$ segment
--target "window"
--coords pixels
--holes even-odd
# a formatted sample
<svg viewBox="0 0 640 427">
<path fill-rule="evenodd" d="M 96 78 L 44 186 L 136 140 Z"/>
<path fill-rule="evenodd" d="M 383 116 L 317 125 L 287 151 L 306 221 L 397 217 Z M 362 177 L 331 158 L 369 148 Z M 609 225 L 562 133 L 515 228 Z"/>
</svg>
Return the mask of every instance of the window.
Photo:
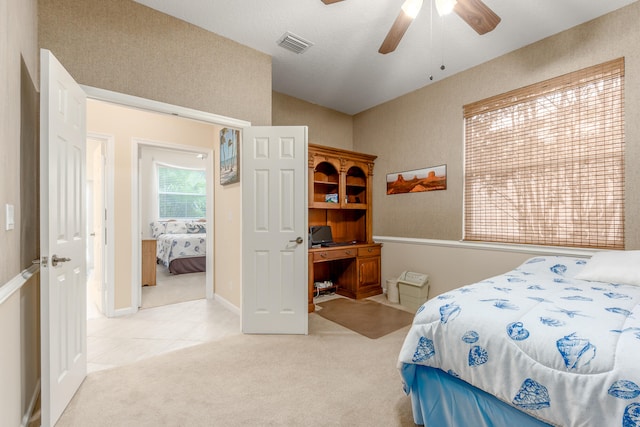
<svg viewBox="0 0 640 427">
<path fill-rule="evenodd" d="M 622 249 L 624 243 L 624 57 L 465 106 L 465 191 L 464 240 L 560 246 Z"/>
<path fill-rule="evenodd" d="M 158 194 L 159 218 L 202 218 L 206 216 L 206 181 L 205 170 L 201 169 L 189 169 L 158 165 Z"/>
</svg>

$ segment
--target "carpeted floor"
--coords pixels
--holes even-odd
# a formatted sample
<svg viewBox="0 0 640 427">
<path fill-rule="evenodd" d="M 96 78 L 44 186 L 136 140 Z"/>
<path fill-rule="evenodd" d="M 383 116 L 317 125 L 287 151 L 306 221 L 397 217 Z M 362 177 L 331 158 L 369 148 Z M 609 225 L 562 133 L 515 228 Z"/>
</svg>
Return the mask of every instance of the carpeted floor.
<svg viewBox="0 0 640 427">
<path fill-rule="evenodd" d="M 396 362 L 408 326 L 375 340 L 367 338 L 312 313 L 309 317 L 309 336 L 275 335 L 240 335 L 166 354 L 125 366 L 89 374 L 58 422 L 57 427 L 76 426 L 319 426 L 413 426 L 410 398 L 404 395 Z"/>
<path fill-rule="evenodd" d="M 343 298 L 338 298 L 317 304 L 320 309 L 315 312 L 321 316 L 369 338 L 376 339 L 410 324 L 413 319 L 413 314 L 370 300 L 354 300 Z"/>
</svg>

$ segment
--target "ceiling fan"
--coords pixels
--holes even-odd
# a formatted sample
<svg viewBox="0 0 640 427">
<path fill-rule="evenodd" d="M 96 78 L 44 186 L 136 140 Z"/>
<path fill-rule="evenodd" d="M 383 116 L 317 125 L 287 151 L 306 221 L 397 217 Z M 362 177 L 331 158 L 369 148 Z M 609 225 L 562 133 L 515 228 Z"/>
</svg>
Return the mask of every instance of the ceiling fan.
<svg viewBox="0 0 640 427">
<path fill-rule="evenodd" d="M 458 15 L 472 28 L 480 35 L 482 35 L 493 30 L 502 19 L 480 0 L 435 0 L 436 9 L 439 15 L 445 15 L 453 11 Z M 397 17 L 379 49 L 379 53 L 386 54 L 394 51 L 398 45 L 407 29 L 422 7 L 423 0 L 405 0 Z M 321 0 L 327 5 L 339 2 L 344 0 Z"/>
</svg>

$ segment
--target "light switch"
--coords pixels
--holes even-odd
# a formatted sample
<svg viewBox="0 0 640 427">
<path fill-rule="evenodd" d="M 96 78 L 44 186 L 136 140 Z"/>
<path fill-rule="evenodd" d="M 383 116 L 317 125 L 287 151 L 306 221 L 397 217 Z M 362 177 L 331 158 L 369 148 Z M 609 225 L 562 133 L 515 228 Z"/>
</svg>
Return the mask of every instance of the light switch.
<svg viewBox="0 0 640 427">
<path fill-rule="evenodd" d="M 6 230 L 13 230 L 15 225 L 14 214 L 14 205 L 8 204 L 6 204 Z"/>
</svg>

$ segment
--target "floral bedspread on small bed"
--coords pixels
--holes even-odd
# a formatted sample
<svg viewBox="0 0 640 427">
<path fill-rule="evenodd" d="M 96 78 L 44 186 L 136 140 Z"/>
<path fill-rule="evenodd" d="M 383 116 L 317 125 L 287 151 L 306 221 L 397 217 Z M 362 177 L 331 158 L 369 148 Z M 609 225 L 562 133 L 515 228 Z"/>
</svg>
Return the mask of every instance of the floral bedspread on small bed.
<svg viewBox="0 0 640 427">
<path fill-rule="evenodd" d="M 611 426 L 640 427 L 640 286 L 580 280 L 574 278 L 588 260 L 568 257 L 537 257 L 529 260 L 511 272 L 448 292 L 426 302 L 418 311 L 400 353 L 398 367 L 402 368 L 404 364 L 417 364 L 439 368 L 548 423 L 564 426 Z"/>
<path fill-rule="evenodd" d="M 161 261 L 164 266 L 169 267 L 169 265 L 174 259 L 181 258 L 206 256 L 206 232 L 199 234 L 166 234 L 162 235 L 157 238 L 157 258 Z"/>
<path fill-rule="evenodd" d="M 180 258 L 197 257 L 206 256 L 206 223 L 197 221 L 157 221 L 151 223 L 152 236 L 157 240 L 156 244 L 157 258 L 166 268 L 175 259 Z"/>
</svg>

